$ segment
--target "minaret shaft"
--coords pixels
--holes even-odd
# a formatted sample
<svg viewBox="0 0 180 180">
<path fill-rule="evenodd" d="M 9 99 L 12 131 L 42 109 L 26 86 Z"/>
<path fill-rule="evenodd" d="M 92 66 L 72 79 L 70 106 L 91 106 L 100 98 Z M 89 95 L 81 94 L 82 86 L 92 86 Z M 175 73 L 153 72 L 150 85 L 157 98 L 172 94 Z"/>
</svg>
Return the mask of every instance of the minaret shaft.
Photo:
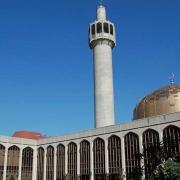
<svg viewBox="0 0 180 180">
<path fill-rule="evenodd" d="M 115 45 L 115 29 L 114 24 L 109 21 L 106 20 L 106 10 L 104 6 L 100 5 L 97 9 L 97 20 L 94 22 L 90 24 L 89 35 L 89 44 L 91 49 L 93 49 L 94 71 L 94 104 L 95 124 L 95 128 L 103 127 L 105 126 L 114 125 L 115 123 L 114 112 L 114 103 L 113 82 L 112 59 L 112 49 Z"/>
<path fill-rule="evenodd" d="M 98 42 L 93 51 L 94 59 L 94 78 L 95 108 L 95 126 L 96 128 L 106 126 L 112 125 L 115 123 L 114 120 L 114 104 L 113 87 L 113 83 L 112 62 L 112 50 L 111 46 L 108 45 L 108 41 L 106 40 L 98 40 Z"/>
</svg>

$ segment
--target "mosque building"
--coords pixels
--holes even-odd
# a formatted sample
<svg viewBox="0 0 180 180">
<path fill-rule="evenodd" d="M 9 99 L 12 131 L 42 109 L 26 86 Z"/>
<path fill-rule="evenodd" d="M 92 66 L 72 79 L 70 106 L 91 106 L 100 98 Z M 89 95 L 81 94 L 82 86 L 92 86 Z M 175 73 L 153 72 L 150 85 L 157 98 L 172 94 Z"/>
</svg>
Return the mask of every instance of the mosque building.
<svg viewBox="0 0 180 180">
<path fill-rule="evenodd" d="M 143 161 L 137 154 L 143 153 L 150 145 L 155 147 L 160 142 L 164 142 L 165 151 L 169 154 L 169 157 L 180 156 L 180 85 L 171 82 L 169 85 L 154 91 L 143 98 L 136 106 L 134 110 L 133 121 L 125 124 L 115 124 L 114 107 L 113 79 L 112 62 L 112 50 L 116 43 L 115 25 L 106 19 L 106 8 L 102 5 L 97 6 L 97 19 L 89 25 L 89 45 L 93 52 L 94 70 L 94 95 L 95 105 L 94 110 L 95 128 L 87 131 L 54 137 L 47 137 L 43 136 L 39 133 L 25 131 L 15 132 L 12 137 L 8 137 L 0 136 L 0 180 L 64 180 L 64 178 L 69 176 L 71 180 L 118 180 L 120 171 L 124 174 L 126 180 L 132 179 L 134 169 L 140 169 L 144 166 L 143 177 L 148 180 L 152 171 L 151 160 L 151 154 L 145 153 Z"/>
</svg>

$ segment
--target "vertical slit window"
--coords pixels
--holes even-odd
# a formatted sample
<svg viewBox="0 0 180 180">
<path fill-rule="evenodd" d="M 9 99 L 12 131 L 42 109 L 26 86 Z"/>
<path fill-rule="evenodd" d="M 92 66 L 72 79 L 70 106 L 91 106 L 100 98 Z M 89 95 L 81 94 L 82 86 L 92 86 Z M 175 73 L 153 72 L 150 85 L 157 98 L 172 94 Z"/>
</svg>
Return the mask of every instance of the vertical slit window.
<svg viewBox="0 0 180 180">
<path fill-rule="evenodd" d="M 70 175 L 71 179 L 72 180 L 77 180 L 77 145 L 75 143 L 71 142 L 72 143 L 68 144 L 68 174 Z"/>
<path fill-rule="evenodd" d="M 93 146 L 94 162 L 94 180 L 105 180 L 106 177 L 105 172 L 105 144 L 103 139 L 99 138 L 98 138 L 94 140 Z"/>
<path fill-rule="evenodd" d="M 143 134 L 143 149 L 144 159 L 145 171 L 145 175 L 146 179 L 149 179 L 151 177 L 153 170 L 154 172 L 154 167 L 156 167 L 158 159 L 156 160 L 153 158 L 156 157 L 156 152 L 157 154 L 159 147 L 160 149 L 159 140 L 159 136 L 158 132 L 152 129 L 147 129 Z"/>
<path fill-rule="evenodd" d="M 92 35 L 95 35 L 95 25 L 94 23 L 91 27 L 91 31 Z"/>
<path fill-rule="evenodd" d="M 25 180 L 29 180 L 32 179 L 32 175 L 33 163 L 33 149 L 29 147 L 28 147 L 24 149 L 23 148 L 22 155 L 22 162 L 21 175 L 21 179 Z"/>
<path fill-rule="evenodd" d="M 140 163 L 140 159 L 139 152 L 140 154 L 139 147 L 139 139 L 137 134 L 130 132 L 125 136 L 125 155 L 126 171 L 126 175 L 127 179 L 132 179 L 136 176 L 140 175 L 141 171 Z"/>
<path fill-rule="evenodd" d="M 47 148 L 46 161 L 46 180 L 54 180 L 54 148 L 52 146 L 48 146 Z"/>
<path fill-rule="evenodd" d="M 108 150 L 109 166 L 109 179 L 112 180 L 117 180 L 119 179 L 119 175 L 121 168 L 122 170 L 121 154 L 121 141 L 119 137 L 114 135 L 112 136 L 108 139 Z"/>
<path fill-rule="evenodd" d="M 109 33 L 109 24 L 107 23 L 103 23 L 104 29 L 104 33 Z"/>
<path fill-rule="evenodd" d="M 7 169 L 6 174 L 7 172 L 6 176 L 8 180 L 9 177 L 9 179 L 13 178 L 16 179 L 18 178 L 19 166 L 19 164 L 20 150 L 17 146 L 13 146 L 8 149 L 7 165 Z"/>
<path fill-rule="evenodd" d="M 110 24 L 110 34 L 113 35 L 114 34 L 113 30 L 113 26 L 114 25 Z"/>
<path fill-rule="evenodd" d="M 38 147 L 37 161 L 37 180 L 43 180 L 44 178 L 44 150 L 41 146 L 39 149 Z"/>
<path fill-rule="evenodd" d="M 80 179 L 83 180 L 90 180 L 90 143 L 88 141 L 84 140 L 80 143 Z"/>
<path fill-rule="evenodd" d="M 100 23 L 97 23 L 97 33 L 102 33 L 102 23 L 98 22 Z"/>
<path fill-rule="evenodd" d="M 5 151 L 5 147 L 4 146 L 0 144 L 0 179 L 2 180 L 3 178 L 4 165 Z"/>
<path fill-rule="evenodd" d="M 172 125 L 171 125 L 167 127 L 166 127 L 163 132 L 163 139 L 165 151 L 167 153 L 168 157 L 174 157 L 178 156 L 180 159 L 180 128 Z"/>
<path fill-rule="evenodd" d="M 57 146 L 57 168 L 56 172 L 57 170 L 57 174 L 56 176 L 57 180 L 64 180 L 65 174 L 65 149 L 64 145 L 60 144 Z"/>
</svg>

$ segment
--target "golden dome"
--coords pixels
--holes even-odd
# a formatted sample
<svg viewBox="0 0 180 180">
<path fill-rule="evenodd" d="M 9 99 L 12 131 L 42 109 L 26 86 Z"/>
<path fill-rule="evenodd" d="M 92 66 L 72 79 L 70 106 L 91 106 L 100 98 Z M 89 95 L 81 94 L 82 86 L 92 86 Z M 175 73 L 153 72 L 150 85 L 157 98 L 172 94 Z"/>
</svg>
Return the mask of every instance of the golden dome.
<svg viewBox="0 0 180 180">
<path fill-rule="evenodd" d="M 180 111 L 180 85 L 175 84 L 171 84 L 167 86 L 159 89 L 144 97 L 139 103 L 134 110 L 134 116 L 133 118 L 134 120 L 158 115 L 171 113 L 178 112 Z"/>
</svg>

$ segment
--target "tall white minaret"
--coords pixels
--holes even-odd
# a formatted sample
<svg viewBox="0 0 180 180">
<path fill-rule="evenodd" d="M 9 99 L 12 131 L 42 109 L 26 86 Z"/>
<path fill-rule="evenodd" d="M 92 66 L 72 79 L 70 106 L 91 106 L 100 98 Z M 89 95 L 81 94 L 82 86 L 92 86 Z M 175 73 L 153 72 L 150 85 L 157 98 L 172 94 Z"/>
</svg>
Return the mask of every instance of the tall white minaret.
<svg viewBox="0 0 180 180">
<path fill-rule="evenodd" d="M 113 125 L 115 124 L 114 111 L 114 100 L 113 83 L 112 60 L 112 48 L 115 46 L 116 42 L 115 29 L 114 24 L 107 20 L 106 17 L 106 10 L 104 6 L 100 4 L 97 8 L 97 20 L 90 24 L 89 31 L 89 45 L 91 49 L 93 49 L 94 71 L 94 91 L 95 120 L 95 128 L 103 127 L 106 126 Z"/>
</svg>

